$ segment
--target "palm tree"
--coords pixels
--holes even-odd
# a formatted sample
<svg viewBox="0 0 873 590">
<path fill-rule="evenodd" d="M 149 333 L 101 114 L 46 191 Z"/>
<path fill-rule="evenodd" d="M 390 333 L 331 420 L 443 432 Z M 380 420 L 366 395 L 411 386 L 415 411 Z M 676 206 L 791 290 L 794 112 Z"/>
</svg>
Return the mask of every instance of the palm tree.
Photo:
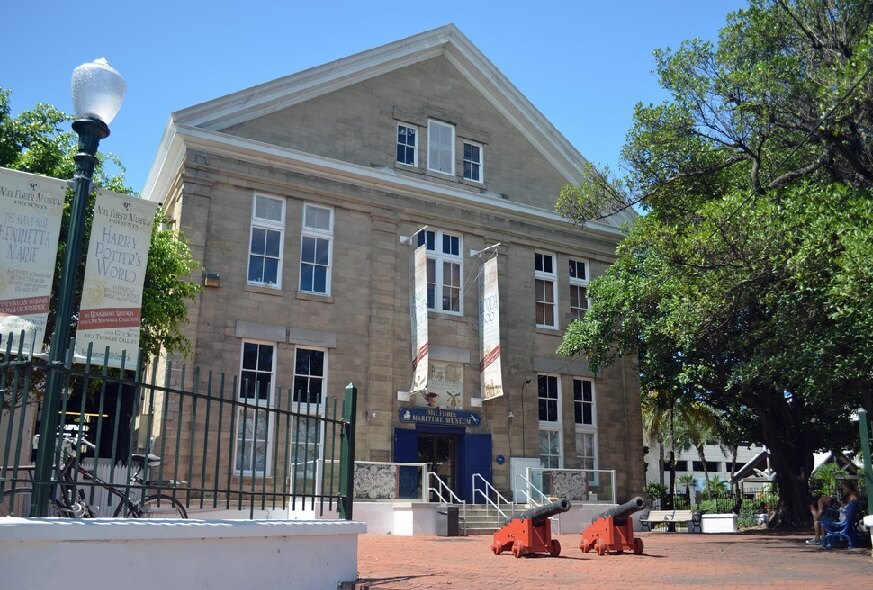
<svg viewBox="0 0 873 590">
<path fill-rule="evenodd" d="M 693 474 L 687 473 L 677 478 L 677 484 L 686 488 L 686 492 L 689 498 L 689 503 L 693 497 L 691 494 L 691 489 L 696 489 L 697 481 Z"/>
</svg>

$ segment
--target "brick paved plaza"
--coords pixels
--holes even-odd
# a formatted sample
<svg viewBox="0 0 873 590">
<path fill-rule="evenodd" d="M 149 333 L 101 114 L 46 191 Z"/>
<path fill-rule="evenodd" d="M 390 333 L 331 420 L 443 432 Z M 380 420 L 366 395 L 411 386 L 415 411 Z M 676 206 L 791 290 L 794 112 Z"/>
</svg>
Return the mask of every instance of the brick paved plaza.
<svg viewBox="0 0 873 590">
<path fill-rule="evenodd" d="M 409 537 L 362 535 L 359 541 L 359 588 L 371 588 L 375 590 L 462 589 L 466 590 L 576 588 L 606 589 L 643 588 L 821 588 L 860 589 L 873 587 L 873 560 L 869 548 L 825 551 L 803 543 L 810 535 L 755 531 L 729 535 L 712 535 L 673 533 L 639 533 L 645 544 L 644 555 L 610 554 L 601 557 L 593 553 L 584 554 L 578 549 L 579 535 L 558 535 L 563 548 L 560 558 L 539 557 L 515 558 L 509 552 L 496 557 L 490 550 L 491 536 L 445 537 Z"/>
</svg>

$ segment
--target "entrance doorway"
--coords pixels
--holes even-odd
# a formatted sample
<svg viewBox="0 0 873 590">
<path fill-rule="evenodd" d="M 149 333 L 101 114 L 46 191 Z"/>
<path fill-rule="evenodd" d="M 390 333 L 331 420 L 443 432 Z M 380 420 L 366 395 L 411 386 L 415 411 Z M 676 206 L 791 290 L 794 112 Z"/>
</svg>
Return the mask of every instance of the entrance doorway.
<svg viewBox="0 0 873 590">
<path fill-rule="evenodd" d="M 457 437 L 448 435 L 419 433 L 418 440 L 418 455 L 417 459 L 419 463 L 427 463 L 429 471 L 433 472 L 454 491 L 456 491 L 457 475 Z M 437 498 L 431 498 L 432 502 Z"/>
</svg>

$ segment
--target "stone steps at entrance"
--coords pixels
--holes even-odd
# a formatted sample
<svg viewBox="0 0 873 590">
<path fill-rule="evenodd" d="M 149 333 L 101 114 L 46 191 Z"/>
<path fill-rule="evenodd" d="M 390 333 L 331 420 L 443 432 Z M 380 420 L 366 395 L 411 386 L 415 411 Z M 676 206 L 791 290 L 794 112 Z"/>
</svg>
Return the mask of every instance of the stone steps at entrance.
<svg viewBox="0 0 873 590">
<path fill-rule="evenodd" d="M 466 531 L 467 535 L 480 535 L 492 534 L 505 525 L 505 519 L 492 507 L 486 507 L 482 505 L 466 505 L 466 514 L 462 517 L 461 529 Z M 522 504 L 516 504 L 514 512 L 517 515 L 527 508 Z M 511 518 L 512 513 L 510 509 L 502 507 L 507 516 Z"/>
</svg>

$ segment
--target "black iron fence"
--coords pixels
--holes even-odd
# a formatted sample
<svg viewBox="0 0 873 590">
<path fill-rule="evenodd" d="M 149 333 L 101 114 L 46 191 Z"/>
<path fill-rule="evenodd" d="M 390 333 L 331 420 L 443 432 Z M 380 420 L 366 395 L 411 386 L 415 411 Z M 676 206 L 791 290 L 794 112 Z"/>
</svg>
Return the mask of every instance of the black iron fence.
<svg viewBox="0 0 873 590">
<path fill-rule="evenodd" d="M 124 371 L 88 362 L 53 366 L 40 359 L 16 354 L 7 347 L 0 356 L 0 514 L 33 515 L 35 489 L 46 490 L 50 501 L 47 515 L 76 516 L 107 516 L 188 515 L 199 517 L 282 517 L 277 512 L 303 511 L 319 517 L 336 512 L 339 518 L 352 518 L 355 398 L 357 389 L 349 384 L 342 401 L 271 384 L 269 377 L 250 382 L 233 376 L 153 359 L 145 370 Z M 52 372 L 63 380 L 63 394 L 56 409 L 43 405 L 45 386 Z M 58 413 L 60 426 L 49 440 L 40 440 L 39 427 L 49 412 Z M 35 466 L 49 452 L 52 468 L 50 482 L 39 479 Z M 160 507 L 170 505 L 170 513 Z"/>
</svg>

